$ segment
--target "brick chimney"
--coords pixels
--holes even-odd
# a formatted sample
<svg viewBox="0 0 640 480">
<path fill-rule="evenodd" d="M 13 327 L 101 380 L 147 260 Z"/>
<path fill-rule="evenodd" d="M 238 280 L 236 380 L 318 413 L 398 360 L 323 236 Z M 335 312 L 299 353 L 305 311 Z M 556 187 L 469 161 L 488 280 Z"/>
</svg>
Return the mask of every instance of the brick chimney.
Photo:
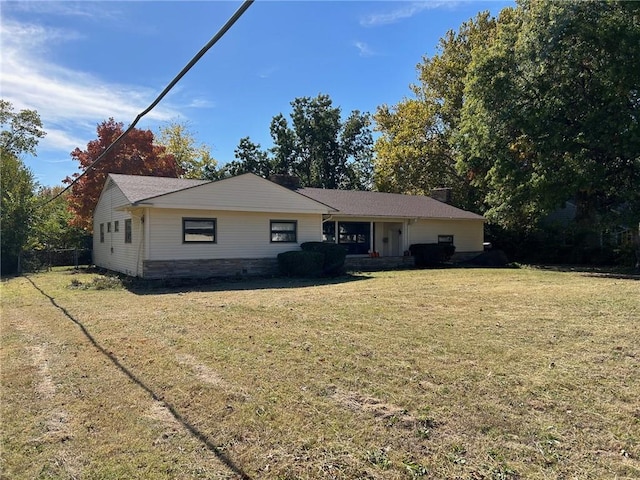
<svg viewBox="0 0 640 480">
<path fill-rule="evenodd" d="M 293 175 L 283 174 L 274 174 L 270 175 L 268 179 L 274 183 L 278 184 L 287 188 L 293 190 L 300 188 L 301 181 L 299 177 Z"/>
<path fill-rule="evenodd" d="M 436 188 L 431 190 L 431 197 L 439 201 L 444 203 L 451 204 L 452 202 L 452 188 Z"/>
</svg>

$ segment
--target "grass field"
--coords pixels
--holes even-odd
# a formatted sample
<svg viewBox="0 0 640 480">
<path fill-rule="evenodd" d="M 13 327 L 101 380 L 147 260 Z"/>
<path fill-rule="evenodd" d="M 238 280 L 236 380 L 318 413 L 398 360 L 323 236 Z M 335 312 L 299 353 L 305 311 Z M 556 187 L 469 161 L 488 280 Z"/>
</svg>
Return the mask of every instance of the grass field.
<svg viewBox="0 0 640 480">
<path fill-rule="evenodd" d="M 297 280 L 249 280 L 170 289 L 123 288 L 118 281 L 94 273 L 61 270 L 2 281 L 2 321 L 0 363 L 2 370 L 2 478 L 111 479 L 227 479 L 411 479 L 623 479 L 640 478 L 640 280 L 632 278 L 523 268 L 506 270 L 462 269 L 381 272 L 313 282 Z"/>
</svg>

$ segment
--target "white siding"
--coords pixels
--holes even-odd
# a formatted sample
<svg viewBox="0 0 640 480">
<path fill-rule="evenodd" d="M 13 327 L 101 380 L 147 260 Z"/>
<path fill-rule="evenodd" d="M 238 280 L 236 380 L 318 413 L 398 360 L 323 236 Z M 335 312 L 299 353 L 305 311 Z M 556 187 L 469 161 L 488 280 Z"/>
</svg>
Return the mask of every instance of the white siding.
<svg viewBox="0 0 640 480">
<path fill-rule="evenodd" d="M 147 219 L 150 238 L 148 260 L 222 259 L 227 258 L 258 258 L 273 257 L 282 252 L 299 249 L 301 243 L 309 241 L 321 241 L 321 214 L 300 214 L 216 211 L 162 209 L 152 209 Z M 216 218 L 216 243 L 183 243 L 182 230 L 182 218 Z M 297 243 L 270 243 L 270 220 L 297 220 Z"/>
<path fill-rule="evenodd" d="M 438 235 L 453 235 L 457 253 L 464 252 L 479 252 L 483 250 L 484 232 L 484 226 L 483 221 L 469 220 L 420 220 L 408 226 L 409 240 L 409 244 L 424 243 L 437 243 L 438 239 Z"/>
<path fill-rule="evenodd" d="M 141 211 L 133 212 L 115 209 L 118 207 L 127 204 L 127 200 L 120 189 L 109 181 L 102 193 L 94 212 L 93 261 L 96 266 L 131 275 L 142 275 L 141 267 L 144 256 L 144 248 L 141 215 Z M 125 243 L 125 219 L 132 219 L 132 243 Z M 100 224 L 104 224 L 104 242 L 100 242 Z M 115 232 L 115 224 L 117 220 L 119 227 L 119 231 Z M 107 231 L 109 223 L 111 232 Z"/>
<path fill-rule="evenodd" d="M 247 174 L 199 186 L 166 195 L 143 202 L 146 205 L 163 208 L 176 208 L 229 210 L 234 211 L 283 212 L 296 213 L 328 213 L 332 210 L 328 207 L 286 188 L 251 174 Z"/>
</svg>

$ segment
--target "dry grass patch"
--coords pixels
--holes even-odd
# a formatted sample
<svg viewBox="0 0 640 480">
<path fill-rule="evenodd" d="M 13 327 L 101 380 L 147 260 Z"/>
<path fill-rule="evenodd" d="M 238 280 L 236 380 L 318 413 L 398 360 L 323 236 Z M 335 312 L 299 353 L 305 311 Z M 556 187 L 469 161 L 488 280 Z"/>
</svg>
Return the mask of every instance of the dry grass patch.
<svg viewBox="0 0 640 480">
<path fill-rule="evenodd" d="M 637 478 L 640 474 L 640 280 L 596 277 L 574 272 L 475 269 L 383 272 L 329 281 L 257 280 L 159 290 L 127 290 L 108 281 L 110 289 L 81 288 L 77 285 L 103 285 L 98 275 L 61 270 L 2 282 L 2 471 L 12 478 L 370 478 L 374 479 L 429 478 Z"/>
</svg>

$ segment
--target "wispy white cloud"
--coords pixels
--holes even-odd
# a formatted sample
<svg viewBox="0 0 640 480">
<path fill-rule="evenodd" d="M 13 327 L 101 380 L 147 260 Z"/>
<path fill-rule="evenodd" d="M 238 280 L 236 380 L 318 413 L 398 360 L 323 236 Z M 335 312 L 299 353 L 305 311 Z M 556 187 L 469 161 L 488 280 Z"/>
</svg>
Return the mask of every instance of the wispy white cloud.
<svg viewBox="0 0 640 480">
<path fill-rule="evenodd" d="M 277 67 L 273 66 L 272 67 L 268 67 L 263 69 L 258 73 L 258 77 L 264 79 L 271 77 L 278 69 Z"/>
<path fill-rule="evenodd" d="M 79 2 L 75 1 L 17 1 L 13 2 L 3 2 L 3 9 L 6 12 L 18 12 L 27 13 L 35 15 L 53 15 L 71 17 L 81 17 L 84 19 L 95 19 L 118 18 L 122 15 L 121 11 L 117 8 L 117 2 L 91 2 L 83 1 Z"/>
<path fill-rule="evenodd" d="M 353 47 L 354 45 L 358 51 L 360 56 L 363 57 L 370 57 L 375 55 L 375 52 L 371 49 L 367 43 L 359 41 L 357 41 L 353 43 Z"/>
<path fill-rule="evenodd" d="M 195 98 L 191 100 L 191 102 L 185 107 L 189 108 L 198 108 L 196 109 L 204 108 L 202 109 L 209 108 L 213 108 L 217 105 L 212 101 L 208 99 L 202 98 Z"/>
<path fill-rule="evenodd" d="M 72 42 L 81 39 L 81 35 L 73 31 L 49 28 L 33 23 L 22 23 L 3 18 L 1 26 L 2 56 L 0 62 L 2 73 L 0 87 L 2 98 L 11 102 L 16 110 L 27 108 L 37 110 L 49 135 L 39 143 L 45 149 L 59 148 L 68 150 L 87 143 L 80 138 L 94 138 L 96 123 L 111 117 L 124 121 L 135 118 L 153 99 L 158 92 L 143 87 L 109 82 L 89 73 L 67 68 L 50 62 L 47 55 L 50 48 L 62 42 Z M 165 121 L 180 116 L 177 110 L 166 104 L 155 108 L 144 118 L 156 121 Z"/>
<path fill-rule="evenodd" d="M 455 6 L 458 2 L 454 0 L 428 0 L 430 1 L 412 2 L 398 2 L 399 6 L 390 11 L 379 13 L 375 13 L 365 16 L 360 19 L 360 25 L 368 27 L 371 27 L 396 23 L 404 19 L 410 18 L 426 10 Z"/>
</svg>

